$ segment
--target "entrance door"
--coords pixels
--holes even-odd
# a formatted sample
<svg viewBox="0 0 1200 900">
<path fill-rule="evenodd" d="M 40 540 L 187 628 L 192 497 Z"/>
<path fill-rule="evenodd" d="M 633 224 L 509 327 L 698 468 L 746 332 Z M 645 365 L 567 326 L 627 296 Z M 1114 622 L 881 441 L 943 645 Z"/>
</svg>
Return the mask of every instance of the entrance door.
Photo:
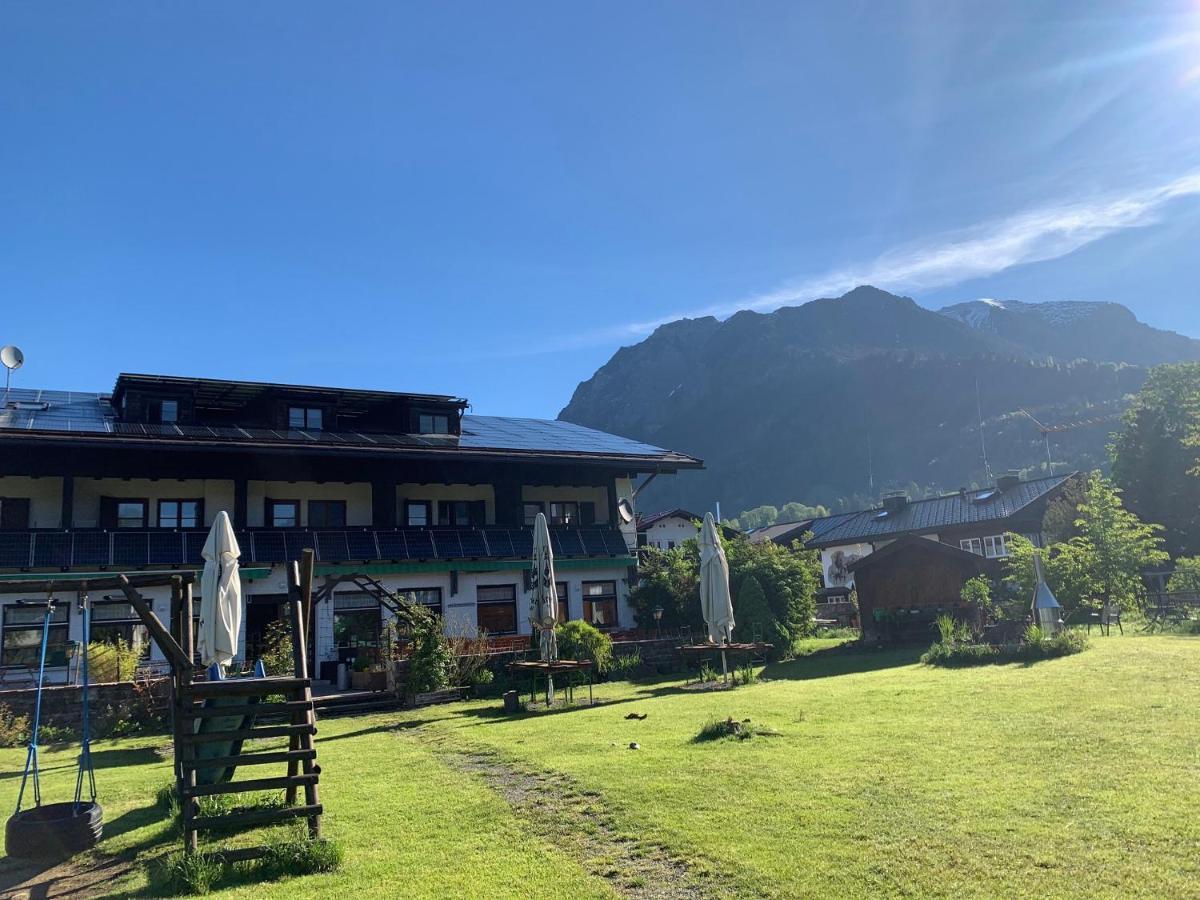
<svg viewBox="0 0 1200 900">
<path fill-rule="evenodd" d="M 262 594 L 249 596 L 246 611 L 246 659 L 249 664 L 260 658 L 269 638 L 280 626 L 270 627 L 276 622 L 288 624 L 286 613 L 287 594 Z"/>
</svg>

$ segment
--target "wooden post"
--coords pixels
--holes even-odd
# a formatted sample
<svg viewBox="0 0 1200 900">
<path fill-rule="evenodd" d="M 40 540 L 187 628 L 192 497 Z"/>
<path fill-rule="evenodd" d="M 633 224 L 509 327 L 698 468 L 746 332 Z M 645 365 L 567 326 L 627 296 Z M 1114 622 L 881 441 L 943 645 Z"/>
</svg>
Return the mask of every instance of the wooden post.
<svg viewBox="0 0 1200 900">
<path fill-rule="evenodd" d="M 298 699 L 311 702 L 312 694 L 308 679 L 306 635 L 304 609 L 311 607 L 311 573 L 306 579 L 306 590 L 302 589 L 300 566 L 294 562 L 288 566 L 288 590 L 292 616 L 293 656 L 295 676 L 306 681 L 300 690 Z M 306 711 L 294 717 L 293 722 L 300 725 L 299 718 L 313 727 L 308 731 L 296 736 L 296 749 L 303 751 L 314 751 L 315 714 L 310 705 Z M 320 807 L 319 790 L 315 778 L 304 784 L 306 807 Z M 322 832 L 322 818 L 320 813 L 308 816 L 310 839 L 320 839 Z M 319 774 L 319 769 L 309 755 L 300 763 L 305 776 Z M 310 574 L 313 558 L 311 550 L 306 550 L 304 556 Z M 295 786 L 288 788 L 289 803 L 294 802 Z M 289 776 L 294 774 L 293 763 L 289 763 Z"/>
<path fill-rule="evenodd" d="M 193 609 L 192 584 L 190 580 L 185 583 L 181 577 L 175 577 L 172 582 L 173 604 L 175 595 L 179 596 L 179 642 L 188 662 L 187 666 L 181 667 L 179 678 L 179 708 L 176 714 L 181 723 L 176 742 L 176 755 L 182 755 L 184 761 L 194 762 L 196 757 L 195 744 L 190 740 L 183 740 L 183 728 L 195 728 L 191 720 L 185 716 L 195 702 L 192 691 L 194 646 Z M 181 783 L 182 787 L 180 800 L 183 824 L 185 851 L 196 852 L 198 848 L 198 833 L 193 824 L 198 812 L 198 803 L 191 794 L 196 785 L 195 766 L 185 766 Z"/>
</svg>

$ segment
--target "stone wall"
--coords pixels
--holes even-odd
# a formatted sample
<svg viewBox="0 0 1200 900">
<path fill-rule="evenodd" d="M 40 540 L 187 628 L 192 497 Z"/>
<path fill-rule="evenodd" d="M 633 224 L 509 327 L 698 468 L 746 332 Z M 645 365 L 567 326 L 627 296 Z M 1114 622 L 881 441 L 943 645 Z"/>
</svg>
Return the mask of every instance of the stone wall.
<svg viewBox="0 0 1200 900">
<path fill-rule="evenodd" d="M 90 685 L 89 691 L 90 714 L 93 725 L 92 732 L 94 737 L 107 735 L 124 723 L 143 725 L 165 722 L 169 719 L 170 683 L 165 677 L 138 681 Z M 74 733 L 79 732 L 82 710 L 82 691 L 81 687 L 56 685 L 43 688 L 42 722 L 56 729 L 67 729 Z M 32 724 L 36 700 L 36 688 L 0 691 L 0 703 L 17 716 L 26 716 Z"/>
</svg>

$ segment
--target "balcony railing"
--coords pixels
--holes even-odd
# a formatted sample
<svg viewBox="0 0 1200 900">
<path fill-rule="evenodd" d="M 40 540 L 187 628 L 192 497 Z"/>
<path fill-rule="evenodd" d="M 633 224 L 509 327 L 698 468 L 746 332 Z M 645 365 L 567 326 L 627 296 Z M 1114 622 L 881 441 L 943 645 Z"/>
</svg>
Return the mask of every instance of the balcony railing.
<svg viewBox="0 0 1200 900">
<path fill-rule="evenodd" d="M 300 529 L 252 529 L 236 532 L 243 564 L 275 564 L 298 558 L 302 549 L 313 548 L 322 563 L 345 563 L 365 561 L 435 561 L 461 559 L 526 559 L 532 554 L 532 530 L 498 527 L 476 528 L 424 528 L 316 530 Z M 207 530 L 162 530 L 0 531 L 0 568 L 128 567 L 201 565 Z M 551 529 L 551 541 L 556 557 L 573 558 L 629 556 L 623 535 L 614 528 Z"/>
</svg>

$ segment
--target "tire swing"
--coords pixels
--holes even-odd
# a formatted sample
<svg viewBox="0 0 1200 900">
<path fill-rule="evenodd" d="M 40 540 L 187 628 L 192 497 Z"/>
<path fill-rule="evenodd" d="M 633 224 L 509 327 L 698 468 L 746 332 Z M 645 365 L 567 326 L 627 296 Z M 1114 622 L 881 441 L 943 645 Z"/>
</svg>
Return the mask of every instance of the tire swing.
<svg viewBox="0 0 1200 900">
<path fill-rule="evenodd" d="M 88 645 L 90 637 L 91 609 L 87 594 L 80 594 L 80 605 L 83 617 L 82 694 L 82 740 L 73 802 L 42 804 L 38 752 L 38 743 L 49 631 L 56 603 L 51 593 L 47 598 L 43 626 L 35 711 L 27 757 L 15 813 L 8 820 L 6 826 L 6 849 L 10 856 L 31 859 L 65 858 L 94 847 L 101 835 L 103 826 L 103 810 L 98 802 L 90 746 Z M 23 794 L 31 774 L 35 806 L 22 810 Z M 85 774 L 90 800 L 83 800 Z"/>
</svg>

